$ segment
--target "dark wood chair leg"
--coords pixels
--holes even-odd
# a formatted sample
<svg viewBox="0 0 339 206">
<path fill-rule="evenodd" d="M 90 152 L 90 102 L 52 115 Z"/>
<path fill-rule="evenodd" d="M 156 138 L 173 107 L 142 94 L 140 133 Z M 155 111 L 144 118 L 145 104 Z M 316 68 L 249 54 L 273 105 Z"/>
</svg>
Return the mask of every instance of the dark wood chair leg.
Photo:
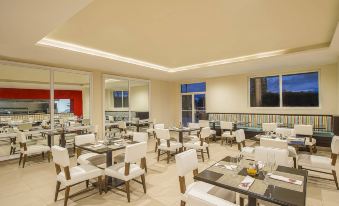
<svg viewBox="0 0 339 206">
<path fill-rule="evenodd" d="M 19 166 L 20 166 L 22 159 L 23 155 L 24 154 L 20 153 Z"/>
<path fill-rule="evenodd" d="M 201 154 L 203 162 L 204 162 L 204 153 L 202 148 L 201 150 Z"/>
<path fill-rule="evenodd" d="M 126 181 L 125 184 L 127 196 L 128 202 L 130 202 L 130 190 L 129 181 Z"/>
<path fill-rule="evenodd" d="M 147 172 L 147 167 L 146 158 L 145 157 L 141 159 L 142 170 L 143 169 L 145 169 L 146 174 Z"/>
<path fill-rule="evenodd" d="M 155 153 L 157 151 L 158 147 L 158 143 L 156 141 L 155 148 Z"/>
<path fill-rule="evenodd" d="M 55 195 L 54 201 L 56 202 L 58 197 L 58 195 L 60 188 L 61 182 L 57 181 Z"/>
<path fill-rule="evenodd" d="M 24 156 L 23 163 L 23 167 L 22 165 L 23 169 L 27 160 L 27 154 L 25 154 Z"/>
<path fill-rule="evenodd" d="M 102 192 L 102 176 L 99 176 L 98 179 L 98 183 L 99 193 L 101 196 Z"/>
<path fill-rule="evenodd" d="M 51 152 L 49 150 L 47 153 L 48 162 L 50 162 Z"/>
<path fill-rule="evenodd" d="M 157 159 L 158 163 L 160 159 L 160 149 L 158 149 L 158 154 Z"/>
<path fill-rule="evenodd" d="M 89 180 L 86 180 L 86 188 L 90 187 L 89 186 Z"/>
<path fill-rule="evenodd" d="M 240 197 L 240 206 L 244 206 L 244 198 Z"/>
<path fill-rule="evenodd" d="M 186 203 L 185 202 L 181 200 L 180 206 L 185 206 Z"/>
<path fill-rule="evenodd" d="M 143 188 L 145 194 L 146 192 L 146 186 L 145 179 L 145 175 L 143 175 L 145 174 L 141 175 L 141 177 Z"/>
<path fill-rule="evenodd" d="M 295 168 L 297 168 L 296 157 L 293 157 L 294 167 Z"/>
<path fill-rule="evenodd" d="M 169 163 L 170 157 L 171 153 L 170 155 L 170 151 L 167 151 L 167 165 Z"/>
<path fill-rule="evenodd" d="M 104 183 L 105 187 L 104 185 L 105 191 L 106 194 L 108 190 L 107 191 L 108 187 L 108 176 L 105 175 Z"/>
<path fill-rule="evenodd" d="M 42 155 L 41 153 L 42 156 L 43 161 L 44 159 L 44 152 L 42 152 Z"/>
<path fill-rule="evenodd" d="M 71 186 L 67 186 L 65 190 L 65 197 L 64 202 L 64 206 L 67 206 L 67 202 L 69 197 L 70 187 Z"/>
<path fill-rule="evenodd" d="M 210 159 L 210 156 L 209 149 L 210 148 L 206 147 L 207 154 L 209 159 Z"/>
<path fill-rule="evenodd" d="M 338 191 L 339 189 L 338 180 L 336 175 L 336 171 L 334 170 L 332 170 L 332 172 L 334 179 L 337 189 Z"/>
</svg>

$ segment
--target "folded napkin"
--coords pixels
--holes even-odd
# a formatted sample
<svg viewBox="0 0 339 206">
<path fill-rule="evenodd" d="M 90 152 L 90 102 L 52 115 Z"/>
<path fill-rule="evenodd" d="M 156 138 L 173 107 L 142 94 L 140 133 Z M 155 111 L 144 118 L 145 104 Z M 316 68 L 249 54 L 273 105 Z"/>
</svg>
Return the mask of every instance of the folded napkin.
<svg viewBox="0 0 339 206">
<path fill-rule="evenodd" d="M 215 166 L 230 170 L 233 170 L 237 168 L 237 166 L 235 165 L 225 165 L 220 163 L 216 163 L 218 164 L 215 164 Z"/>
<path fill-rule="evenodd" d="M 270 178 L 285 182 L 294 184 L 298 185 L 302 185 L 303 181 L 290 178 L 278 175 L 270 174 L 269 175 Z"/>
<path fill-rule="evenodd" d="M 239 185 L 239 188 L 246 190 L 248 190 L 251 186 L 255 180 L 255 179 L 249 176 L 246 176 L 243 180 Z"/>
<path fill-rule="evenodd" d="M 91 147 L 96 148 L 104 146 L 104 145 L 100 143 L 101 144 L 96 144 L 91 146 Z"/>
</svg>

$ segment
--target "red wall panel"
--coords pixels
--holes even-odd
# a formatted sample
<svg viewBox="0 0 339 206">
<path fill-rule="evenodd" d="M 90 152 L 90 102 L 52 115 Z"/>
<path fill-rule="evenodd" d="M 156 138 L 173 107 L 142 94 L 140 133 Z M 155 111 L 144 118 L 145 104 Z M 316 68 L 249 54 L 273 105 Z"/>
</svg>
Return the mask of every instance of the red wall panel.
<svg viewBox="0 0 339 206">
<path fill-rule="evenodd" d="M 49 90 L 37 89 L 24 89 L 4 88 L 0 88 L 0 99 L 49 99 L 50 97 L 50 92 Z M 55 90 L 54 93 L 54 98 L 57 99 L 70 99 L 71 101 L 71 110 L 74 114 L 78 116 L 82 116 L 83 112 L 82 104 L 82 91 L 74 90 Z"/>
</svg>

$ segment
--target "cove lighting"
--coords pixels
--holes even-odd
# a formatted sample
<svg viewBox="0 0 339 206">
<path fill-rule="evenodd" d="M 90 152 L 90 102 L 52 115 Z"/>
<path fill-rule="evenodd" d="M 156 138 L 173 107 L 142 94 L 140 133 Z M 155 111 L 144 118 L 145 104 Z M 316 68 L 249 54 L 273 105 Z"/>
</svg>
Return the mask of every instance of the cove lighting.
<svg viewBox="0 0 339 206">
<path fill-rule="evenodd" d="M 259 53 L 231 58 L 208 62 L 177 67 L 171 68 L 139 60 L 99 50 L 86 47 L 76 44 L 70 43 L 48 38 L 43 38 L 36 44 L 40 45 L 49 46 L 77 52 L 110 59 L 118 61 L 132 64 L 154 69 L 173 73 L 181 71 L 190 70 L 206 67 L 216 66 L 246 61 L 277 56 L 299 52 L 303 52 L 309 50 L 315 49 L 324 48 L 329 46 L 329 42 L 318 44 L 297 48 L 278 50 L 266 52 Z"/>
</svg>

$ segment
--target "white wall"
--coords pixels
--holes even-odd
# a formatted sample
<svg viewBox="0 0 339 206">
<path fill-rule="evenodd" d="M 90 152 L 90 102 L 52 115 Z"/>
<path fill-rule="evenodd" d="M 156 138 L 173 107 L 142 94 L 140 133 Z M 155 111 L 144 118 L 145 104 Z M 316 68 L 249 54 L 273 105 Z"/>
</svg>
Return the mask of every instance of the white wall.
<svg viewBox="0 0 339 206">
<path fill-rule="evenodd" d="M 131 111 L 141 112 L 145 112 L 149 111 L 149 95 L 148 97 L 149 91 L 149 87 L 148 85 L 144 85 L 142 86 L 138 86 L 130 87 L 130 107 Z"/>
<path fill-rule="evenodd" d="M 284 73 L 289 73 L 319 70 L 320 74 L 320 107 L 318 108 L 266 108 L 253 108 L 249 107 L 248 84 L 249 78 L 254 74 L 247 74 L 230 76 L 208 79 L 206 80 L 207 86 L 206 102 L 207 112 L 242 112 L 265 113 L 289 113 L 298 114 L 302 113 L 307 114 L 333 114 L 337 113 L 338 106 L 337 105 L 337 65 L 326 65 L 315 68 L 310 68 L 292 69 L 288 71 L 284 71 Z M 276 70 L 271 70 L 273 71 L 263 73 L 255 74 L 257 76 L 265 75 L 280 74 L 280 72 Z"/>
</svg>

